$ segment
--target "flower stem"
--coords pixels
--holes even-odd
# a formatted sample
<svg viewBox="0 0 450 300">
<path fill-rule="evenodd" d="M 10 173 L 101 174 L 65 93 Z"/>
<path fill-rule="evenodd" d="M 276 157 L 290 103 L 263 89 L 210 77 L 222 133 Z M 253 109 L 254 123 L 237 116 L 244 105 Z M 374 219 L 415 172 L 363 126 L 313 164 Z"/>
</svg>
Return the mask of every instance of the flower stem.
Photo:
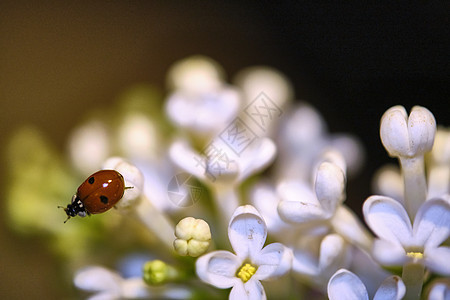
<svg viewBox="0 0 450 300">
<path fill-rule="evenodd" d="M 425 202 L 427 195 L 427 188 L 425 176 L 424 163 L 424 159 L 423 155 L 410 158 L 412 157 L 400 157 L 400 161 L 402 169 L 404 180 L 404 201 L 405 207 L 411 220 L 414 220 L 416 214 L 420 206 Z"/>
<path fill-rule="evenodd" d="M 218 229 L 220 236 L 228 237 L 227 231 L 228 225 L 235 210 L 239 206 L 239 202 L 237 194 L 235 188 L 232 186 L 220 186 L 212 188 L 212 191 L 214 195 L 213 196 L 216 202 L 218 216 L 222 219 L 220 221 L 221 227 L 220 225 Z"/>
<path fill-rule="evenodd" d="M 406 287 L 406 293 L 404 299 L 407 300 L 416 300 L 420 299 L 423 284 L 424 272 L 424 265 L 420 263 L 412 262 L 408 262 L 403 266 L 402 279 Z"/>
<path fill-rule="evenodd" d="M 134 213 L 145 226 L 160 239 L 161 242 L 173 252 L 173 242 L 175 239 L 175 234 L 174 236 L 175 228 L 171 222 L 165 215 L 154 207 L 151 203 L 145 196 L 141 196 L 142 198 L 139 204 L 136 208 Z"/>
</svg>

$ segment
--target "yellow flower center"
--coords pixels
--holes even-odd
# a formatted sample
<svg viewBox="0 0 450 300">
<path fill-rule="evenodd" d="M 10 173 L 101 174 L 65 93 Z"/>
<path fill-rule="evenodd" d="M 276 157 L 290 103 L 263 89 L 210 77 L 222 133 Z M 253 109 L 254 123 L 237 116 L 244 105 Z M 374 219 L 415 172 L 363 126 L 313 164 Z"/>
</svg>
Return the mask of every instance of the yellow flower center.
<svg viewBox="0 0 450 300">
<path fill-rule="evenodd" d="M 255 267 L 248 263 L 246 263 L 240 268 L 237 274 L 237 278 L 238 276 L 244 283 L 248 281 L 255 273 L 257 269 Z"/>
<path fill-rule="evenodd" d="M 416 262 L 418 261 L 422 259 L 423 259 L 423 253 L 421 252 L 416 252 L 410 251 L 412 252 L 407 252 L 407 255 L 408 257 L 414 259 L 412 260 Z"/>
</svg>

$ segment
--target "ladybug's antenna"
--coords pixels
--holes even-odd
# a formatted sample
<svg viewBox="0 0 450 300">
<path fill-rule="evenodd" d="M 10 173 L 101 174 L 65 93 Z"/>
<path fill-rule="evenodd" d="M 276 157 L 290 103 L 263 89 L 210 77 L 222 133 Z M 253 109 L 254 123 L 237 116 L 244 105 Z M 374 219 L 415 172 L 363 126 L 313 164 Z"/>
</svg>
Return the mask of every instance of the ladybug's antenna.
<svg viewBox="0 0 450 300">
<path fill-rule="evenodd" d="M 58 208 L 63 208 L 66 213 L 67 213 L 67 212 L 67 208 L 62 206 L 58 206 Z M 71 217 L 67 214 L 67 219 L 63 222 L 66 223 L 70 218 Z"/>
</svg>

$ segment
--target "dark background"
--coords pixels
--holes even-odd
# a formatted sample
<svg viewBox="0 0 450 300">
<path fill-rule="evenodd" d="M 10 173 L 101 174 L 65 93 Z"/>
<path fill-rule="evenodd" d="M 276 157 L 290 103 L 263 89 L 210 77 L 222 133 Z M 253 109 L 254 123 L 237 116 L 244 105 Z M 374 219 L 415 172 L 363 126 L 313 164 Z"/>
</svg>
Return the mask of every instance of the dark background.
<svg viewBox="0 0 450 300">
<path fill-rule="evenodd" d="M 91 107 L 107 106 L 123 89 L 136 82 L 151 82 L 163 87 L 166 69 L 175 61 L 193 54 L 203 54 L 218 60 L 231 77 L 243 67 L 259 64 L 275 67 L 287 75 L 295 86 L 297 98 L 311 102 L 325 117 L 332 132 L 351 132 L 361 138 L 368 151 L 369 160 L 360 178 L 349 182 L 348 195 L 355 207 L 360 207 L 363 200 L 370 195 L 370 177 L 376 168 L 389 160 L 380 142 L 378 134 L 379 119 L 386 108 L 402 103 L 408 110 L 418 103 L 430 109 L 440 124 L 449 125 L 450 74 L 449 59 L 449 25 L 450 7 L 447 1 L 415 4 L 395 1 L 372 5 L 357 2 L 341 4 L 326 1 L 296 2 L 274 2 L 262 4 L 224 3 L 220 1 L 201 2 L 97 1 L 11 1 L 0 2 L 0 145 L 4 145 L 10 132 L 24 123 L 37 125 L 63 152 L 68 132 Z M 39 241 L 15 237 L 1 221 L 0 230 L 0 299 L 58 299 L 72 295 L 73 291 L 61 292 L 55 279 L 58 275 L 50 255 Z M 4 220 L 4 201 L 0 201 L 0 220 Z M 1 173 L 2 183 L 7 174 Z"/>
</svg>

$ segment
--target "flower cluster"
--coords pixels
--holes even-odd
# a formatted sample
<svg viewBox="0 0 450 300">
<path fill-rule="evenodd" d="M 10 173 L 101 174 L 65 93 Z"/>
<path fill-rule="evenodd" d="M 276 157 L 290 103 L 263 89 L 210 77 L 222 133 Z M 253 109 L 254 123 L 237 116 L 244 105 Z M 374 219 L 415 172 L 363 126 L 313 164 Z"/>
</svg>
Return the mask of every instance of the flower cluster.
<svg viewBox="0 0 450 300">
<path fill-rule="evenodd" d="M 8 209 L 11 220 L 19 231 L 45 234 L 53 248 L 69 262 L 67 270 L 75 273 L 74 284 L 92 299 L 152 299 L 156 298 L 181 299 L 300 299 L 307 297 L 338 299 L 447 299 L 450 294 L 450 132 L 444 128 L 437 128 L 433 114 L 424 107 L 414 106 L 410 114 L 401 106 L 391 107 L 381 118 L 380 132 L 381 140 L 389 155 L 398 158 L 400 166 L 385 166 L 374 177 L 373 187 L 377 194 L 366 199 L 362 206 L 365 225 L 345 203 L 347 178 L 355 175 L 363 167 L 365 155 L 360 142 L 352 135 L 328 133 L 325 121 L 310 104 L 295 102 L 293 88 L 284 75 L 268 67 L 251 67 L 240 72 L 231 83 L 226 83 L 224 72 L 218 63 L 206 57 L 196 56 L 175 63 L 168 73 L 168 94 L 164 97 L 152 87 L 138 85 L 123 95 L 111 110 L 96 113 L 73 131 L 68 139 L 70 163 L 65 162 L 41 135 L 30 129 L 24 129 L 16 135 L 9 145 L 11 184 L 8 191 Z M 116 209 L 103 215 L 62 223 L 65 217 L 55 209 L 64 195 L 70 195 L 78 180 L 99 169 L 114 169 L 123 174 L 127 188 Z M 42 188 L 42 175 L 45 170 L 46 189 Z M 26 179 L 29 190 L 24 191 L 21 184 Z"/>
</svg>

